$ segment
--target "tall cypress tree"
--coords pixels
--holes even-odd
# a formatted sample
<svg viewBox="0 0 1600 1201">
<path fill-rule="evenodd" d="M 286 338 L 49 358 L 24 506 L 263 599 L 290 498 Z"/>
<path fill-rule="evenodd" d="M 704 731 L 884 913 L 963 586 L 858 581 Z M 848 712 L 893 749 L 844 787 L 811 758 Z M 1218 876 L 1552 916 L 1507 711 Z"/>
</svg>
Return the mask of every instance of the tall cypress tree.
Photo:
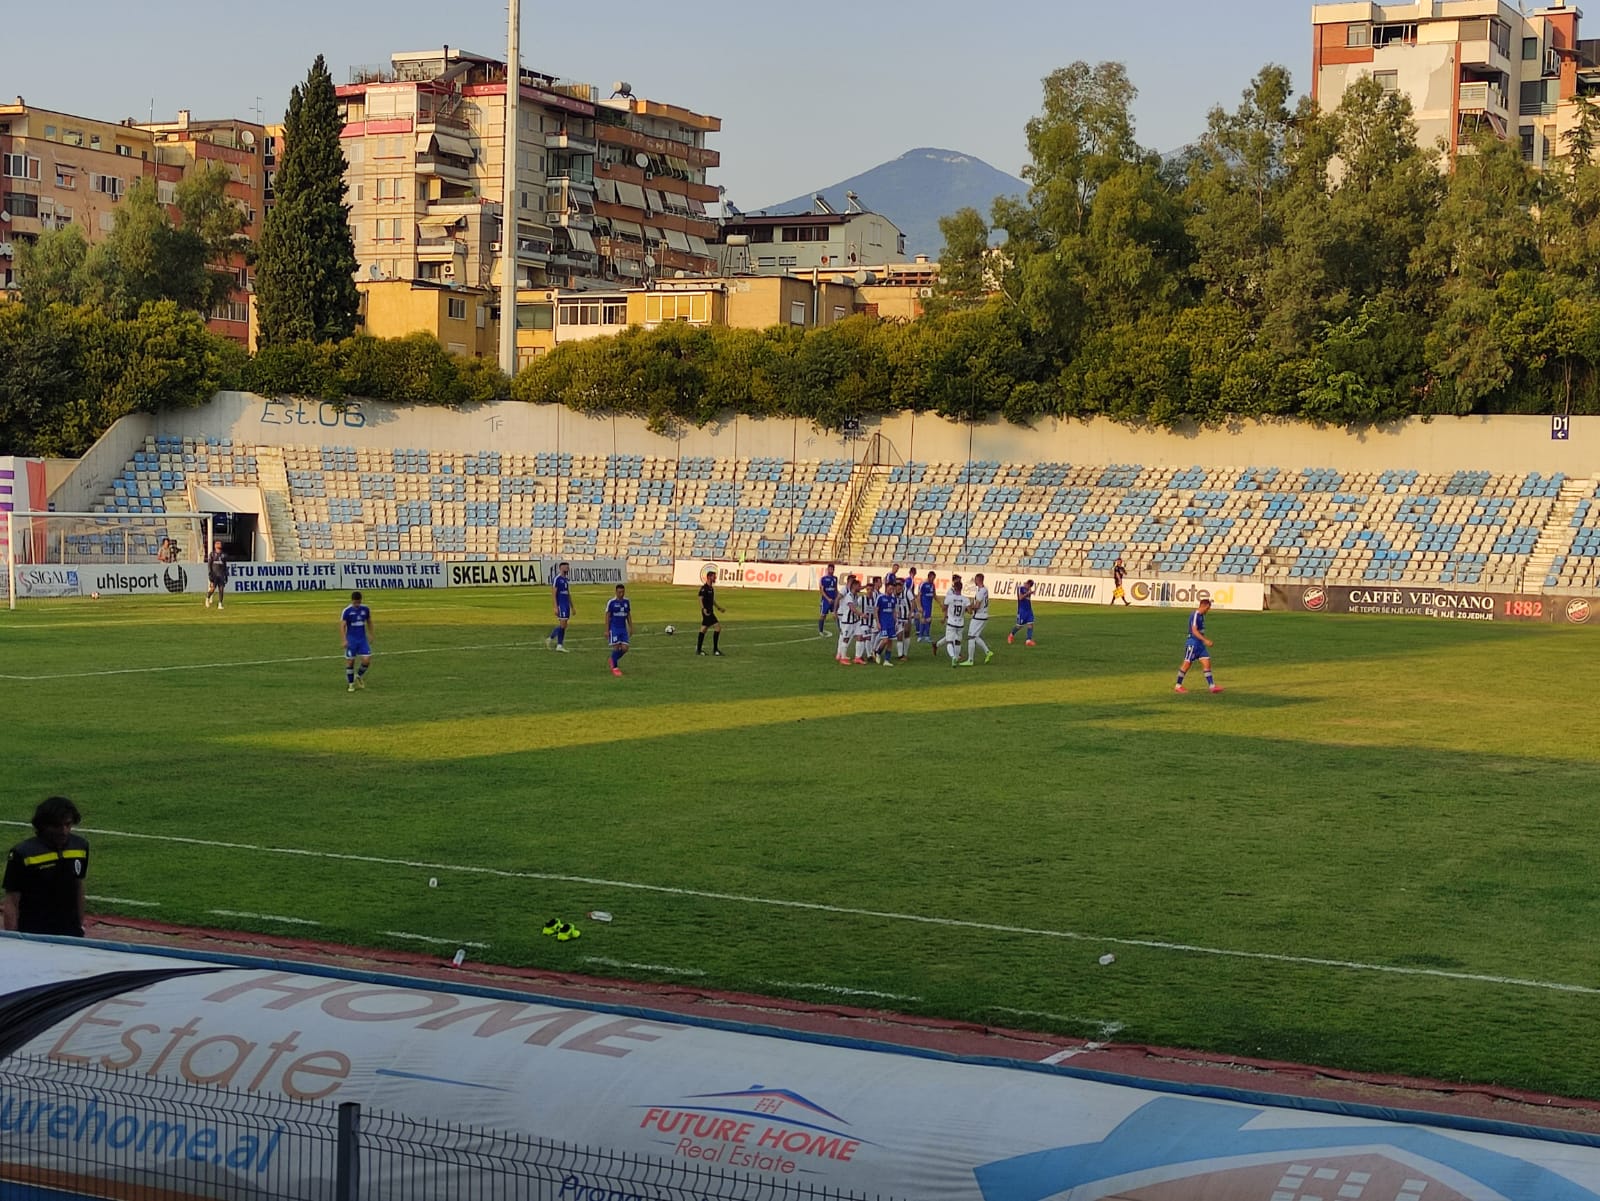
<svg viewBox="0 0 1600 1201">
<path fill-rule="evenodd" d="M 265 219 L 260 241 L 256 278 L 260 344 L 265 345 L 309 341 L 334 341 L 354 334 L 360 299 L 354 278 L 357 265 L 350 229 L 344 175 L 346 164 L 340 142 L 341 126 L 334 85 L 323 56 L 317 56 L 303 85 L 294 88 L 285 118 L 284 151 L 276 183 L 276 203 Z"/>
</svg>

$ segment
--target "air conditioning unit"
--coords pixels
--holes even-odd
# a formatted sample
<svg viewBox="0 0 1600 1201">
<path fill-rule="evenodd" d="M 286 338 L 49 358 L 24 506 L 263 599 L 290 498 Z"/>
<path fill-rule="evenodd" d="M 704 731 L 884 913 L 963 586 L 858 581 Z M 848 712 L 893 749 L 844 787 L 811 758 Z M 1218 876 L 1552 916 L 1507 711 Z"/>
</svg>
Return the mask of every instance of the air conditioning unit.
<svg viewBox="0 0 1600 1201">
<path fill-rule="evenodd" d="M 643 176 L 644 180 L 649 181 L 653 180 L 654 176 L 653 172 L 646 171 Z"/>
<path fill-rule="evenodd" d="M 919 288 L 919 296 L 922 298 L 931 298 L 934 294 L 934 288 L 926 286 Z"/>
<path fill-rule="evenodd" d="M 502 252 L 502 243 L 498 241 L 490 243 L 490 250 L 492 254 L 498 254 Z"/>
<path fill-rule="evenodd" d="M 13 242 L 0 242 L 0 258 L 11 258 L 14 254 Z"/>
<path fill-rule="evenodd" d="M 442 277 L 448 279 L 453 279 L 456 273 L 454 263 L 445 263 L 442 268 Z"/>
</svg>

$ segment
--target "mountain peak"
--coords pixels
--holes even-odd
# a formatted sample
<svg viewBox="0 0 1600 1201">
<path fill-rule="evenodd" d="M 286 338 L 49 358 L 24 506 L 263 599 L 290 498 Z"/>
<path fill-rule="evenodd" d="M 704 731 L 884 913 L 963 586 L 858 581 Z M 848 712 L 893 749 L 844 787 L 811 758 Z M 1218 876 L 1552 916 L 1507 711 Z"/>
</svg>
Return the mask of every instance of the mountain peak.
<svg viewBox="0 0 1600 1201">
<path fill-rule="evenodd" d="M 907 256 L 922 254 L 938 256 L 944 243 L 938 228 L 938 219 L 965 207 L 975 208 L 987 218 L 994 200 L 1000 196 L 1019 196 L 1028 190 L 1022 181 L 969 154 L 945 148 L 919 147 L 859 174 L 779 204 L 766 206 L 767 213 L 802 212 L 811 209 L 813 195 L 820 193 L 841 213 L 847 208 L 846 192 L 856 192 L 863 207 L 888 217 L 906 234 Z"/>
</svg>

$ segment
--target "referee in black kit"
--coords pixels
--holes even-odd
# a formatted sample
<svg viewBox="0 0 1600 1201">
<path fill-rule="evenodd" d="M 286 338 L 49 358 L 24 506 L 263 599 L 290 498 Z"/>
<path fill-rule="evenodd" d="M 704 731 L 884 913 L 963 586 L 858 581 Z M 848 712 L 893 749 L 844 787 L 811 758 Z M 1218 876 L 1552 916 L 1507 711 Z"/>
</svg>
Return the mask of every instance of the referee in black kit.
<svg viewBox="0 0 1600 1201">
<path fill-rule="evenodd" d="M 0 929 L 28 933 L 84 937 L 85 883 L 88 870 L 89 843 L 72 830 L 83 819 L 73 802 L 65 797 L 53 796 L 38 804 L 31 821 L 36 835 L 12 848 L 7 857 L 3 879 L 3 900 L 0 904 Z"/>
<path fill-rule="evenodd" d="M 701 623 L 697 641 L 697 655 L 705 656 L 704 646 L 705 636 L 707 628 L 713 630 L 713 656 L 721 657 L 720 644 L 721 626 L 716 614 L 726 611 L 715 599 L 716 572 L 712 570 L 706 573 L 704 581 L 698 593 L 701 607 Z"/>
</svg>

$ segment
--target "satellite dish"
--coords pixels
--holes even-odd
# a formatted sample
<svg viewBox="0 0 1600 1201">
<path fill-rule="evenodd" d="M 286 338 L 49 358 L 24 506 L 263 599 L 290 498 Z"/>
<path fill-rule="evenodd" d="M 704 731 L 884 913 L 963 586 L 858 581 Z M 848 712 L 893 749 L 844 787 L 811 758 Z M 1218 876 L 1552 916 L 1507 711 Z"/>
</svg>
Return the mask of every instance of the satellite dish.
<svg viewBox="0 0 1600 1201">
<path fill-rule="evenodd" d="M 253 148 L 256 140 L 253 132 L 246 130 L 242 130 L 240 134 L 240 139 L 243 146 L 248 149 Z"/>
<path fill-rule="evenodd" d="M 382 277 L 382 273 L 381 269 L 377 263 L 374 263 L 369 266 L 369 278 L 376 281 Z"/>
<path fill-rule="evenodd" d="M 643 260 L 645 267 L 653 270 L 657 264 L 657 261 L 654 255 L 646 254 Z"/>
<path fill-rule="evenodd" d="M 684 269 L 679 269 L 674 272 L 674 278 L 679 279 L 687 278 L 687 273 Z"/>
<path fill-rule="evenodd" d="M 642 169 L 647 169 L 650 165 L 650 157 L 642 151 L 637 153 L 634 157 L 635 164 Z"/>
</svg>

